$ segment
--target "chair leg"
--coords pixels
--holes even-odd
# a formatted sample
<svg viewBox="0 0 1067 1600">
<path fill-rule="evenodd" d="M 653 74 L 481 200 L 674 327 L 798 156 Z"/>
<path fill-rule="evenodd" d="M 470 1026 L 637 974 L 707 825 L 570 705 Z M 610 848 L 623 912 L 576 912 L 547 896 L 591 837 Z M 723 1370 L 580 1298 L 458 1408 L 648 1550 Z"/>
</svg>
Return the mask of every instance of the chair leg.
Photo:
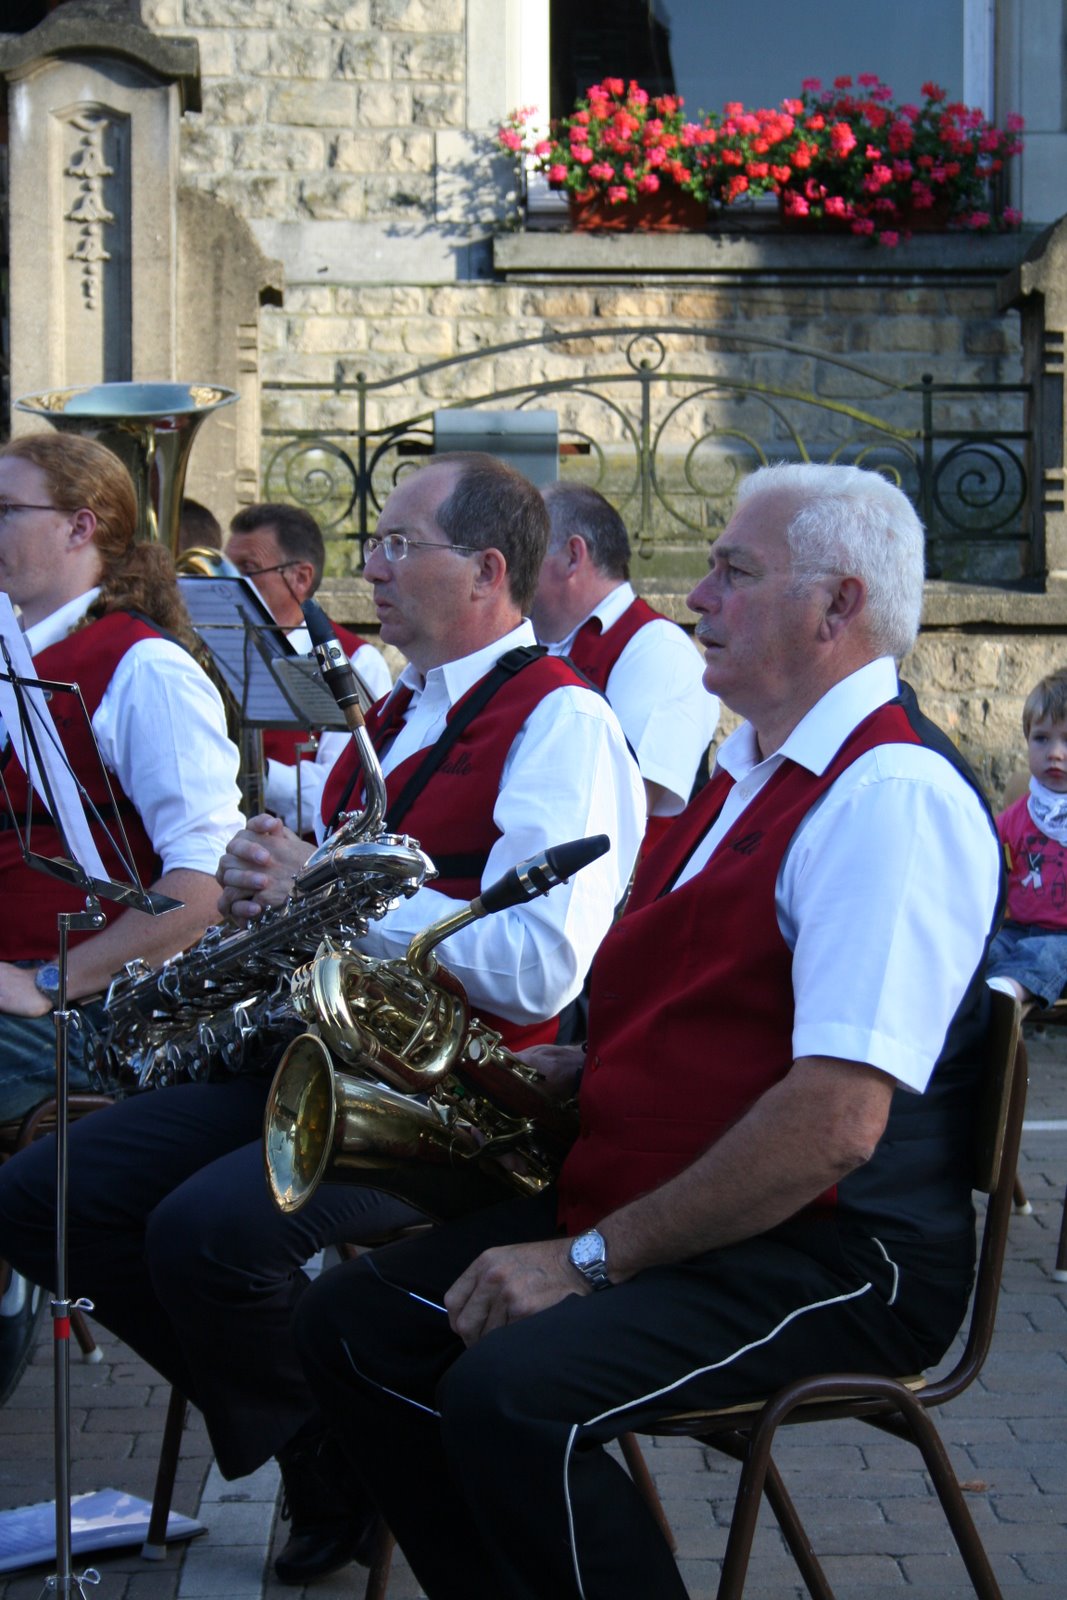
<svg viewBox="0 0 1067 1600">
<path fill-rule="evenodd" d="M 630 1475 L 654 1516 L 673 1555 L 677 1550 L 677 1543 L 648 1466 L 636 1437 L 632 1432 L 621 1434 L 618 1442 Z"/>
<path fill-rule="evenodd" d="M 364 1600 L 386 1600 L 388 1581 L 395 1543 L 392 1533 L 384 1519 L 379 1517 L 374 1537 L 372 1558 L 364 1594 Z"/>
<path fill-rule="evenodd" d="M 1053 1274 L 1054 1281 L 1067 1282 L 1067 1192 L 1065 1192 L 1058 1246 L 1055 1268 Z"/>
<path fill-rule="evenodd" d="M 187 1409 L 185 1397 L 176 1389 L 172 1388 L 167 1412 L 155 1485 L 148 1533 L 141 1550 L 142 1559 L 161 1560 L 165 1558 L 167 1529 L 180 1450 Z"/>
<path fill-rule="evenodd" d="M 834 1600 L 834 1594 L 813 1549 L 809 1538 L 773 1459 L 768 1459 L 764 1492 L 808 1590 L 813 1600 Z"/>
<path fill-rule="evenodd" d="M 940 1436 L 928 1413 L 919 1400 L 909 1394 L 901 1394 L 900 1410 L 908 1426 L 912 1438 L 920 1450 L 928 1473 L 958 1547 L 978 1600 L 1003 1600 L 1000 1588 Z"/>
<path fill-rule="evenodd" d="M 1016 1174 L 1013 1189 L 1013 1201 L 1015 1212 L 1021 1215 L 1032 1215 L 1033 1208 L 1026 1195 L 1020 1179 Z"/>
</svg>

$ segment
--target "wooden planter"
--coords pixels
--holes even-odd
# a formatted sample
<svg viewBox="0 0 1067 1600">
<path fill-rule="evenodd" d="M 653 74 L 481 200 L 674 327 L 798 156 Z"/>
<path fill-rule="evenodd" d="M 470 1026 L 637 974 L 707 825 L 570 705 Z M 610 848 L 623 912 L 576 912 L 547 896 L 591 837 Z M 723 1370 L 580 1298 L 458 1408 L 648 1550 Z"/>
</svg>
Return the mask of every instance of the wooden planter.
<svg viewBox="0 0 1067 1600">
<path fill-rule="evenodd" d="M 602 193 L 591 189 L 579 195 L 571 191 L 568 196 L 572 229 L 577 232 L 608 231 L 624 232 L 647 231 L 667 232 L 704 231 L 708 227 L 708 202 L 698 200 L 687 191 L 664 187 L 654 193 L 640 196 L 636 202 L 610 203 Z"/>
</svg>

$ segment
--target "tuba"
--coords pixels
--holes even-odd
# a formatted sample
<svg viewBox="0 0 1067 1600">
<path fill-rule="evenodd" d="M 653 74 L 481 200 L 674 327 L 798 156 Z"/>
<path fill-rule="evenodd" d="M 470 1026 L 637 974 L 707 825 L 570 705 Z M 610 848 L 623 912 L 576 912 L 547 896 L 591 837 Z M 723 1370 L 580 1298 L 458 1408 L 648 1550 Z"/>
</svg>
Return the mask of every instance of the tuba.
<svg viewBox="0 0 1067 1600">
<path fill-rule="evenodd" d="M 478 918 L 543 894 L 609 849 L 608 837 L 600 835 L 555 847 L 519 865 L 475 900 L 417 934 L 402 960 L 376 960 L 324 940 L 313 961 L 292 975 L 293 1009 L 316 1028 L 292 1041 L 281 1061 L 270 1092 L 264 1118 L 264 1156 L 268 1189 L 282 1212 L 299 1211 L 323 1180 L 372 1183 L 429 1208 L 419 1167 L 426 1164 L 535 1193 L 551 1180 L 577 1132 L 576 1111 L 548 1094 L 541 1074 L 502 1045 L 500 1035 L 472 1015 L 463 985 L 432 956 L 437 944 Z"/>
<path fill-rule="evenodd" d="M 199 427 L 210 414 L 240 398 L 233 390 L 206 384 L 112 382 L 21 397 L 15 408 L 52 424 L 59 431 L 80 432 L 98 440 L 120 457 L 133 479 L 138 504 L 138 538 L 160 540 L 178 558 L 180 507 L 190 452 Z"/>
</svg>

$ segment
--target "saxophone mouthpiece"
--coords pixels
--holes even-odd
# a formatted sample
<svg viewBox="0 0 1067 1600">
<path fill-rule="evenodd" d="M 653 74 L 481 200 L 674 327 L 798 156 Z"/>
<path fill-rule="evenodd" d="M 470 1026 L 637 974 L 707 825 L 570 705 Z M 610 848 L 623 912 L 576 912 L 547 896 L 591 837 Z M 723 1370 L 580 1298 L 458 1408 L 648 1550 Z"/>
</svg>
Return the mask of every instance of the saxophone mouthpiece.
<svg viewBox="0 0 1067 1600">
<path fill-rule="evenodd" d="M 334 634 L 332 625 L 321 607 L 312 598 L 302 602 L 302 610 L 322 677 L 344 715 L 349 728 L 353 732 L 363 726 L 364 721 L 361 709 L 356 675 L 342 646 Z"/>
<path fill-rule="evenodd" d="M 473 904 L 480 906 L 482 914 L 494 913 L 539 897 L 606 853 L 610 847 L 608 835 L 600 834 L 558 845 L 523 861 L 483 892 Z"/>
</svg>

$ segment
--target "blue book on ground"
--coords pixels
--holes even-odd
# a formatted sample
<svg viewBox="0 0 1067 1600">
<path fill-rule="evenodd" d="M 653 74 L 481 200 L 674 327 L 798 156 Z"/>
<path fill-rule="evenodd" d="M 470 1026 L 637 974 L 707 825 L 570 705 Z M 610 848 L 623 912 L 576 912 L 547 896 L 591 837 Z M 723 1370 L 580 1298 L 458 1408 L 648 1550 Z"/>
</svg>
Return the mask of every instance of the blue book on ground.
<svg viewBox="0 0 1067 1600">
<path fill-rule="evenodd" d="M 111 1488 L 71 1497 L 71 1553 L 77 1555 L 140 1544 L 147 1534 L 151 1512 L 150 1502 Z M 56 1561 L 55 1500 L 0 1512 L 0 1573 Z M 206 1531 L 205 1525 L 173 1511 L 168 1518 L 167 1541 L 189 1538 Z"/>
</svg>

